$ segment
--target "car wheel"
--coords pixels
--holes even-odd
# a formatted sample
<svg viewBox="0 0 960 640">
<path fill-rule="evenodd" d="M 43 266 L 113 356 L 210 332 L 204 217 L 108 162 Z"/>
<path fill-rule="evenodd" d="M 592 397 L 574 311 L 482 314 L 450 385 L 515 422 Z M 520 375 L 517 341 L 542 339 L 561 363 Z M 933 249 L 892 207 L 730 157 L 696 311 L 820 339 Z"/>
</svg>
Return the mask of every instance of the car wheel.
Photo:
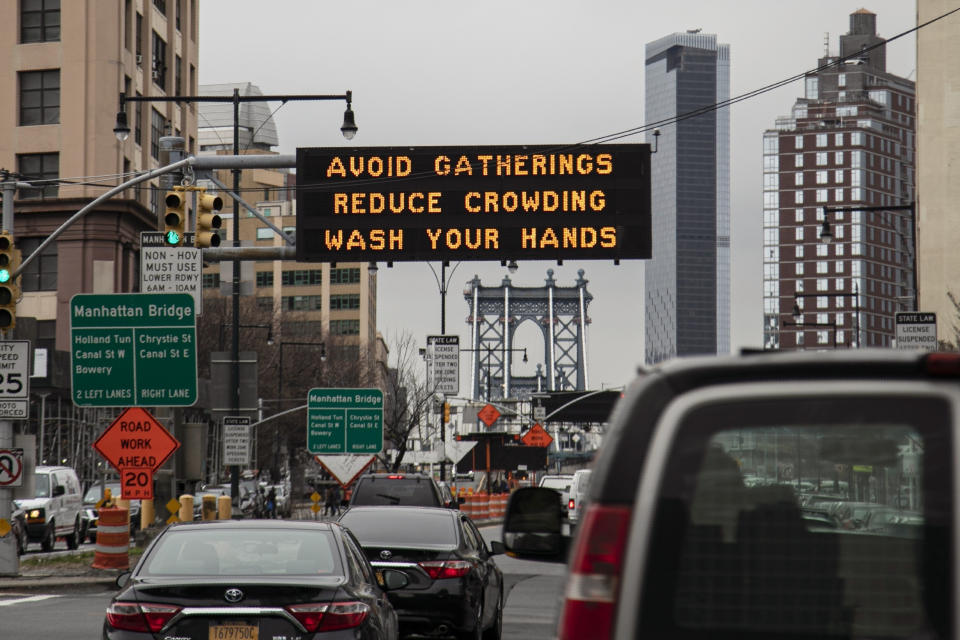
<svg viewBox="0 0 960 640">
<path fill-rule="evenodd" d="M 81 541 L 81 537 L 79 520 L 77 519 L 74 523 L 73 529 L 71 533 L 65 537 L 68 549 L 73 550 L 77 549 Z"/>
<path fill-rule="evenodd" d="M 42 551 L 47 552 L 51 551 L 53 549 L 55 542 L 55 523 L 51 521 L 44 532 L 44 536 L 41 541 L 41 547 Z"/>
<path fill-rule="evenodd" d="M 501 594 L 495 614 L 494 621 L 490 628 L 483 631 L 483 640 L 501 640 L 502 636 L 503 606 L 503 596 Z"/>
</svg>

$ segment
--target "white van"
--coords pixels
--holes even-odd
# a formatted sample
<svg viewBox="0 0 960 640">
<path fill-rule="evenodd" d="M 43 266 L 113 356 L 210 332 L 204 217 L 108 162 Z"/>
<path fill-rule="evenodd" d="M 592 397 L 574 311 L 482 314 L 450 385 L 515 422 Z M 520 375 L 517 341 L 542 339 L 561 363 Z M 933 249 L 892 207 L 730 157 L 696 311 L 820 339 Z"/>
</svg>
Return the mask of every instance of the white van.
<svg viewBox="0 0 960 640">
<path fill-rule="evenodd" d="M 578 520 L 580 515 L 583 511 L 587 500 L 591 470 L 586 469 L 575 471 L 569 489 L 569 495 L 567 503 L 567 517 L 571 524 L 575 524 Z"/>
<path fill-rule="evenodd" d="M 43 551 L 52 551 L 57 537 L 63 537 L 69 549 L 77 549 L 82 540 L 82 501 L 81 486 L 74 468 L 59 466 L 38 466 L 35 470 L 35 498 L 17 500 L 18 505 L 25 511 L 28 542 L 40 542 Z"/>
</svg>

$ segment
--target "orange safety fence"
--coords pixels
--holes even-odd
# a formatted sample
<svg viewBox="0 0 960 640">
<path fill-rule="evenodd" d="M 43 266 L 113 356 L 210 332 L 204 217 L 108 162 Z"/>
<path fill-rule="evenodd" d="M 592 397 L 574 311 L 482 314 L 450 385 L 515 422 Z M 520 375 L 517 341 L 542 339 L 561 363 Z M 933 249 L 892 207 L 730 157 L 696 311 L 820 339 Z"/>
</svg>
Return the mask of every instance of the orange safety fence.
<svg viewBox="0 0 960 640">
<path fill-rule="evenodd" d="M 98 514 L 96 543 L 94 560 L 91 566 L 98 569 L 129 569 L 129 541 L 130 535 L 129 510 L 124 508 L 107 508 L 100 509 Z"/>
</svg>

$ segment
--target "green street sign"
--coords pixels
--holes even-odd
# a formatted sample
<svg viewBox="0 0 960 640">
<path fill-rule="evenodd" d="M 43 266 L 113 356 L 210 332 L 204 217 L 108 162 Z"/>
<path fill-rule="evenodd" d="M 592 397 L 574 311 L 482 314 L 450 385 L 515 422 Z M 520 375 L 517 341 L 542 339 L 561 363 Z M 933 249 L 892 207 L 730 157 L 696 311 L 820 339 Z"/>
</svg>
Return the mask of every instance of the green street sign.
<svg viewBox="0 0 960 640">
<path fill-rule="evenodd" d="M 156 294 L 122 293 L 118 294 L 77 294 L 72 297 L 70 306 L 72 398 L 76 406 L 125 407 L 192 406 L 197 399 L 196 328 L 195 304 L 192 295 L 184 293 L 166 293 Z"/>
<path fill-rule="evenodd" d="M 307 411 L 307 450 L 314 455 L 343 454 L 377 454 L 383 449 L 383 393 L 380 389 L 370 388 L 351 389 L 339 388 L 314 388 L 309 391 Z"/>
</svg>

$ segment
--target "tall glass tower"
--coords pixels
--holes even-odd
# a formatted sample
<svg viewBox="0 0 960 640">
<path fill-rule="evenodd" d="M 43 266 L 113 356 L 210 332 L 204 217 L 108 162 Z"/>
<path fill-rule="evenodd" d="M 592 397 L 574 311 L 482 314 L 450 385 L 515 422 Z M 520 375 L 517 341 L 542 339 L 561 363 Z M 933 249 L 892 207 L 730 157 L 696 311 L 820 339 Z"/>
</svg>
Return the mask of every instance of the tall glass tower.
<svg viewBox="0 0 960 640">
<path fill-rule="evenodd" d="M 646 122 L 651 123 L 682 117 L 681 121 L 661 125 L 656 154 L 652 159 L 653 256 L 645 265 L 645 362 L 652 364 L 674 356 L 726 353 L 730 350 L 730 129 L 728 109 L 711 108 L 730 97 L 729 44 L 718 44 L 716 35 L 696 32 L 672 34 L 646 45 Z"/>
</svg>

